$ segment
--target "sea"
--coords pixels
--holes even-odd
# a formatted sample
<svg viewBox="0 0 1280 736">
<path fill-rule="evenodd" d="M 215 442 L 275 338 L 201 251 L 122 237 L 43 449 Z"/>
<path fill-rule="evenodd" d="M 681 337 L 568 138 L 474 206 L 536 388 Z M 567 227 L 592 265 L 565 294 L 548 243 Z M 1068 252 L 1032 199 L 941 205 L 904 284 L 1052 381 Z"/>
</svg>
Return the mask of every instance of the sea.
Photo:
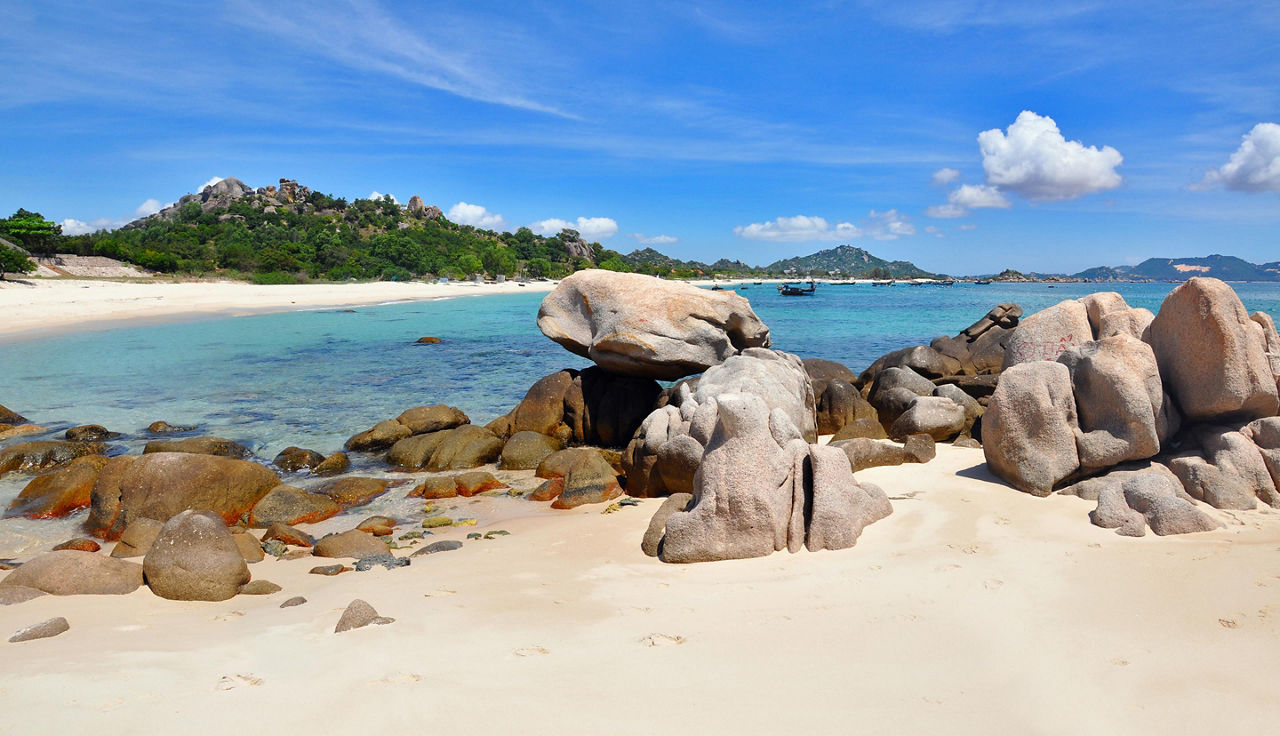
<svg viewBox="0 0 1280 736">
<path fill-rule="evenodd" d="M 231 317 L 209 317 L 0 341 L 0 403 L 50 430 L 43 438 L 54 438 L 76 424 L 100 424 L 121 435 L 110 443 L 110 454 L 140 452 L 147 439 L 146 427 L 158 419 L 243 443 L 264 463 L 290 445 L 330 453 L 340 449 L 348 437 L 413 406 L 441 403 L 459 407 L 480 425 L 508 412 L 536 379 L 562 368 L 584 368 L 590 363 L 543 337 L 535 324 L 542 293 L 519 293 Z M 1000 283 L 908 286 L 820 285 L 812 296 L 783 297 L 768 283 L 736 290 L 770 328 L 774 347 L 797 355 L 839 361 L 859 372 L 885 352 L 958 333 L 999 303 L 1016 302 L 1028 313 L 1097 291 L 1118 290 L 1130 305 L 1156 310 L 1175 284 Z M 0 518 L 0 558 L 16 557 L 50 541 L 74 537 L 77 519 L 50 522 Z M 1280 315 L 1280 284 L 1233 284 L 1247 308 Z M 6 508 L 30 478 L 12 473 L 0 479 L 0 508 Z M 406 512 L 389 501 L 359 511 L 365 514 Z M 366 458 L 355 469 L 385 475 L 385 470 Z M 439 344 L 417 344 L 423 336 L 439 337 Z"/>
</svg>

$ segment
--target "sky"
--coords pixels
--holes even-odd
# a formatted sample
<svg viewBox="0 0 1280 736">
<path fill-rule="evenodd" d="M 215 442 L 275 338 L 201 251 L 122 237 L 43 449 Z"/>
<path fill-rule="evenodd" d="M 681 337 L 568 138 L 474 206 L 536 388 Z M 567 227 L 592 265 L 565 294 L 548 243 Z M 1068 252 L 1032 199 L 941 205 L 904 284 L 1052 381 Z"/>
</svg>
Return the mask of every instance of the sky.
<svg viewBox="0 0 1280 736">
<path fill-rule="evenodd" d="M 503 231 L 525 226 L 550 234 L 567 225 L 621 253 L 649 245 L 676 257 L 709 261 L 724 257 L 760 264 L 849 242 L 877 255 L 956 275 L 1001 271 L 1075 272 L 1092 266 L 1134 264 L 1146 258 L 1229 254 L 1259 263 L 1280 259 L 1280 0 L 1233 2 L 797 0 L 788 3 L 650 0 L 395 2 L 386 0 L 139 2 L 0 1 L 0 217 L 24 206 L 62 224 L 68 234 L 117 225 L 152 212 L 218 177 L 236 177 L 257 188 L 286 177 L 335 196 L 418 195 L 460 222 Z"/>
</svg>

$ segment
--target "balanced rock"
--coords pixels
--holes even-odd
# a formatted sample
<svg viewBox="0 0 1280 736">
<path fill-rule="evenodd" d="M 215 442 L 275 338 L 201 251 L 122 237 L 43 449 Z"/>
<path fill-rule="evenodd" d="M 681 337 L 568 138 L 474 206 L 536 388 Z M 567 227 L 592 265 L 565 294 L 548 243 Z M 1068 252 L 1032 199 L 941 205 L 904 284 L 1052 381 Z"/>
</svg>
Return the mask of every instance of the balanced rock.
<svg viewBox="0 0 1280 736">
<path fill-rule="evenodd" d="M 1165 389 L 1172 395 L 1187 421 L 1247 420 L 1276 415 L 1280 408 L 1277 386 L 1265 350 L 1256 333 L 1256 323 L 1252 322 L 1239 298 L 1227 284 L 1214 278 L 1193 277 L 1173 290 L 1166 298 L 1150 327 L 1150 342 L 1158 362 Z"/>
<path fill-rule="evenodd" d="M 142 562 L 147 584 L 156 595 L 171 600 L 196 601 L 221 601 L 235 596 L 243 585 L 249 582 L 250 574 L 241 551 L 221 516 L 211 511 L 185 510 L 168 520 Z"/>
<path fill-rule="evenodd" d="M 309 493 L 299 488 L 286 485 L 277 485 L 255 503 L 250 512 L 248 520 L 250 526 L 259 528 L 270 527 L 278 523 L 289 525 L 319 522 L 337 515 L 341 510 L 341 505 L 327 496 L 317 493 Z"/>
<path fill-rule="evenodd" d="M 95 536 L 114 541 L 133 519 L 140 517 L 166 521 L 184 510 L 211 510 L 220 515 L 227 524 L 234 524 L 273 488 L 280 484 L 275 472 L 257 463 L 213 455 L 163 452 L 134 457 L 113 458 L 102 470 L 93 488 L 91 511 L 86 527 Z"/>
<path fill-rule="evenodd" d="M 36 556 L 0 580 L 0 586 L 23 586 L 40 590 L 53 595 L 82 595 L 129 594 L 143 584 L 143 565 L 88 552 L 66 550 L 49 552 Z"/>
<path fill-rule="evenodd" d="M 744 348 L 769 346 L 769 329 L 758 319 L 746 299 L 732 292 L 716 292 L 645 276 L 592 269 L 578 272 L 564 279 L 541 303 L 537 325 L 546 336 L 574 353 L 590 359 L 612 373 L 670 380 L 707 370 Z"/>
</svg>

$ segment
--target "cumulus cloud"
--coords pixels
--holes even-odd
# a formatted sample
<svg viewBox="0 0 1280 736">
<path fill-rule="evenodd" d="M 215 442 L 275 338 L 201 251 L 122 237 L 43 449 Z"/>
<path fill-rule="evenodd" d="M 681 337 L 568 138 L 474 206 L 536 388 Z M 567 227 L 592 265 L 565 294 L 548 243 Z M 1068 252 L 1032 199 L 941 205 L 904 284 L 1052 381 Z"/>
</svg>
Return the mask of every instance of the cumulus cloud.
<svg viewBox="0 0 1280 736">
<path fill-rule="evenodd" d="M 395 204 L 400 204 L 399 200 L 393 195 L 389 194 L 384 195 L 375 190 L 370 193 L 367 199 L 372 200 L 381 200 L 385 196 L 389 196 Z"/>
<path fill-rule="evenodd" d="M 985 185 L 974 185 L 964 184 L 948 194 L 949 204 L 968 209 L 995 208 L 1008 208 L 1012 205 L 996 187 Z"/>
<path fill-rule="evenodd" d="M 608 238 L 617 233 L 618 229 L 617 222 L 611 218 L 603 217 L 578 217 L 575 223 L 557 218 L 551 218 L 529 224 L 530 230 L 545 236 L 557 235 L 562 229 L 572 229 L 578 231 L 585 241 L 596 241 Z"/>
<path fill-rule="evenodd" d="M 646 245 L 654 245 L 669 244 L 677 242 L 679 238 L 663 234 L 655 236 L 646 236 L 640 233 L 632 233 L 631 237 L 635 239 L 639 244 Z"/>
<path fill-rule="evenodd" d="M 1250 192 L 1260 192 L 1267 191 L 1280 193 L 1280 124 L 1263 122 L 1255 125 L 1251 131 L 1243 137 L 1242 143 L 1223 166 L 1209 171 L 1205 178 L 1205 184 L 1219 184 L 1230 190 Z"/>
<path fill-rule="evenodd" d="M 733 233 L 745 239 L 776 242 L 801 242 L 830 241 L 852 239 L 862 234 L 859 228 L 849 222 L 841 222 L 832 227 L 824 217 L 798 215 L 793 217 L 779 217 L 772 221 L 736 226 Z"/>
<path fill-rule="evenodd" d="M 115 230 L 137 219 L 150 216 L 169 206 L 154 198 L 148 198 L 136 208 L 132 217 L 111 218 L 105 217 L 87 221 L 71 218 L 64 219 L 60 223 L 63 235 L 82 235 L 104 230 Z"/>
<path fill-rule="evenodd" d="M 943 204 L 941 205 L 934 205 L 927 208 L 925 213 L 928 217 L 936 219 L 951 219 L 965 216 L 969 213 L 965 208 L 954 204 Z"/>
<path fill-rule="evenodd" d="M 199 187 L 196 191 L 201 192 L 206 188 L 214 185 L 225 179 L 225 177 L 212 177 Z"/>
<path fill-rule="evenodd" d="M 1122 155 L 1113 147 L 1084 146 L 1081 142 L 1065 140 L 1054 119 L 1024 110 L 1004 133 L 998 128 L 985 131 L 977 135 L 988 185 L 1015 192 L 1032 200 L 1065 200 L 1118 187 L 1123 179 L 1114 169 L 1124 161 Z"/>
<path fill-rule="evenodd" d="M 924 226 L 924 231 L 929 234 L 931 234 L 938 238 L 944 238 L 945 234 L 937 227 L 932 225 Z"/>
<path fill-rule="evenodd" d="M 959 225 L 959 229 L 963 231 L 972 231 L 978 229 L 978 225 L 971 223 L 967 223 Z"/>
<path fill-rule="evenodd" d="M 942 186 L 950 183 L 958 178 L 961 173 L 958 169 L 952 168 L 943 168 L 934 172 L 932 176 L 932 181 L 934 185 Z"/>
<path fill-rule="evenodd" d="M 499 230 L 505 227 L 507 221 L 501 214 L 489 212 L 486 207 L 459 201 L 448 210 L 447 217 L 450 221 L 479 228 L 493 230 Z"/>
<path fill-rule="evenodd" d="M 144 217 L 149 216 L 158 212 L 166 206 L 158 200 L 154 198 L 149 198 L 136 208 L 135 213 L 136 217 Z"/>
<path fill-rule="evenodd" d="M 102 228 L 96 227 L 92 224 L 73 218 L 68 218 L 63 220 L 60 224 L 64 235 L 79 235 L 91 233 Z M 95 222 L 103 222 L 103 220 L 99 220 Z"/>
<path fill-rule="evenodd" d="M 903 236 L 916 235 L 915 225 L 910 222 L 910 218 L 900 213 L 895 209 L 879 212 L 871 210 L 868 220 L 864 221 L 864 230 L 876 240 L 893 240 Z"/>
</svg>

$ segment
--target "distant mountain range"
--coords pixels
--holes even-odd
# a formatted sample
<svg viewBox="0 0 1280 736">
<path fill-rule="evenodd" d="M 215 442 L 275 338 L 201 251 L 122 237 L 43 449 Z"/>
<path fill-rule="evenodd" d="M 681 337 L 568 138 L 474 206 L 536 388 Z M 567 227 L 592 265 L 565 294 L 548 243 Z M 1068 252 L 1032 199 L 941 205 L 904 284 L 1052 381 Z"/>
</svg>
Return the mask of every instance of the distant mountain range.
<svg viewBox="0 0 1280 736">
<path fill-rule="evenodd" d="M 1194 276 L 1208 276 L 1228 281 L 1280 281 L 1280 262 L 1253 264 L 1237 257 L 1214 254 L 1206 257 L 1180 258 L 1150 258 L 1135 266 L 1099 267 L 1088 269 L 1073 276 L 1093 281 L 1182 281 Z"/>
<path fill-rule="evenodd" d="M 731 274 L 742 273 L 779 274 L 792 273 L 798 277 L 811 275 L 824 278 L 830 276 L 870 278 L 934 278 L 940 276 L 924 270 L 907 261 L 888 261 L 873 255 L 861 248 L 849 245 L 840 245 L 835 248 L 822 250 L 809 255 L 779 260 L 765 266 L 752 266 L 739 260 L 721 259 L 710 265 L 696 261 L 682 261 L 665 255 L 651 248 L 637 250 L 622 256 L 622 260 L 632 266 L 658 266 L 675 270 L 686 269 L 700 271 L 707 274 Z"/>
</svg>

